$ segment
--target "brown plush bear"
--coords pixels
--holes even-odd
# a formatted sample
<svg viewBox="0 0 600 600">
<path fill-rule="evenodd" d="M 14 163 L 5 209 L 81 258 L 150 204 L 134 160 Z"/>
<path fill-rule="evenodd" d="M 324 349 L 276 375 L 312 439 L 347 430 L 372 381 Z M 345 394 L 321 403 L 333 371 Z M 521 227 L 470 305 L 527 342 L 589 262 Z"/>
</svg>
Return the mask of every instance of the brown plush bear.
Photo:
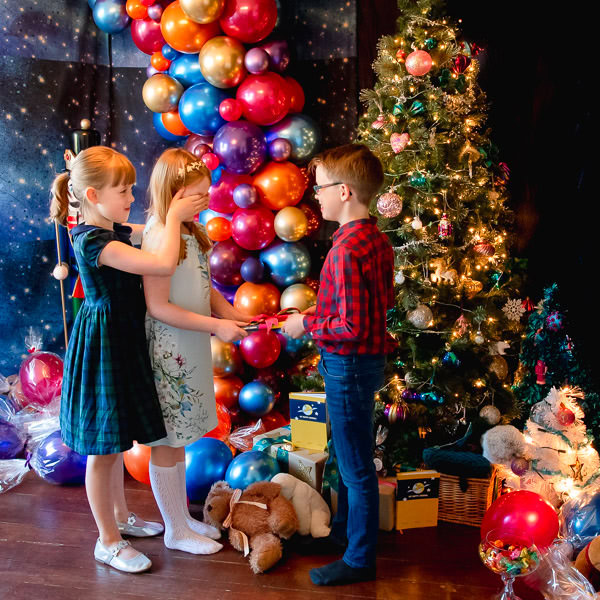
<svg viewBox="0 0 600 600">
<path fill-rule="evenodd" d="M 220 529 L 229 529 L 229 540 L 234 548 L 249 556 L 250 565 L 254 573 L 260 573 L 266 571 L 279 561 L 282 555 L 282 549 L 280 538 L 288 539 L 298 530 L 299 524 L 292 503 L 281 495 L 281 485 L 269 482 L 258 482 L 250 485 L 241 494 L 241 490 L 232 490 L 224 480 L 213 484 L 204 505 L 204 521 Z"/>
<path fill-rule="evenodd" d="M 575 562 L 575 566 L 578 571 L 588 579 L 596 591 L 600 590 L 600 537 L 595 537 L 579 554 Z"/>
</svg>

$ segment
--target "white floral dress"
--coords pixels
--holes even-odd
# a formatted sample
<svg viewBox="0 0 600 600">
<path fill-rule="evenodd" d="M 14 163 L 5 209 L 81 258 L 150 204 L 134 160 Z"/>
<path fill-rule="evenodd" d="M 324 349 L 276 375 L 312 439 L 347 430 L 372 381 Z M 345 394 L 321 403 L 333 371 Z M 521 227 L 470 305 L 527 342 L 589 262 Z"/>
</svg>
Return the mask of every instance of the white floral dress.
<svg viewBox="0 0 600 600">
<path fill-rule="evenodd" d="M 147 445 L 168 445 L 174 447 L 181 447 L 192 443 L 217 426 L 216 404 L 214 394 L 210 334 L 175 328 L 151 317 L 146 314 L 146 331 L 151 362 L 158 395 L 164 419 L 167 437 Z M 186 245 L 186 258 L 177 267 L 171 278 L 169 302 L 201 315 L 210 316 L 210 274 L 207 256 L 201 252 L 197 241 L 193 235 L 183 235 Z M 164 227 L 155 217 L 150 217 L 143 234 L 142 249 L 155 253 L 161 245 Z"/>
</svg>

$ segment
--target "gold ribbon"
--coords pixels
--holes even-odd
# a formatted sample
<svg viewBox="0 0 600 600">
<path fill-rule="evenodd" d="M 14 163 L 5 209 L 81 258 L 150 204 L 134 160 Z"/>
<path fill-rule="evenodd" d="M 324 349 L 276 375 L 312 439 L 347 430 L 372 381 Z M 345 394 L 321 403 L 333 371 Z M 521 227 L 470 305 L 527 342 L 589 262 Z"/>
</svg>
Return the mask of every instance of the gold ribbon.
<svg viewBox="0 0 600 600">
<path fill-rule="evenodd" d="M 230 500 L 230 511 L 223 523 L 223 528 L 228 528 L 241 534 L 244 546 L 244 556 L 248 555 L 250 551 L 249 542 L 248 538 L 246 534 L 232 527 L 233 515 L 233 511 L 236 504 L 240 503 L 252 505 L 256 506 L 267 511 L 268 507 L 266 504 L 257 502 L 240 500 L 242 493 L 242 489 L 235 489 Z"/>
</svg>

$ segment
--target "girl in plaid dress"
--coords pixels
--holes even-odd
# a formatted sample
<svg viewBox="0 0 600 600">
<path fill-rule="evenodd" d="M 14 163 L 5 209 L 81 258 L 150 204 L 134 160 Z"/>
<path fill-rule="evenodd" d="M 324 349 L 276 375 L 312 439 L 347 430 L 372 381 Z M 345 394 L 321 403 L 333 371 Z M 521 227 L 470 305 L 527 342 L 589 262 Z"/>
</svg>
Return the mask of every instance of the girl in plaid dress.
<svg viewBox="0 0 600 600">
<path fill-rule="evenodd" d="M 167 216 L 163 242 L 155 255 L 134 248 L 129 240 L 132 228 L 120 224 L 127 222 L 133 198 L 132 187 L 135 182 L 135 169 L 126 157 L 109 148 L 97 146 L 82 151 L 72 162 L 70 172 L 58 175 L 52 186 L 51 217 L 64 225 L 69 205 L 79 204 L 83 222 L 72 230 L 74 250 L 85 294 L 85 300 L 75 320 L 66 354 L 61 403 L 61 431 L 64 442 L 76 452 L 88 456 L 86 472 L 86 492 L 99 533 L 94 553 L 95 559 L 125 572 L 141 572 L 151 567 L 151 561 L 122 539 L 114 513 L 122 492 L 122 452 L 132 447 L 133 440 L 147 444 L 165 436 L 165 430 L 153 380 L 144 331 L 145 304 L 141 284 L 141 275 L 169 275 L 174 271 L 178 258 L 180 224 L 208 206 L 207 195 L 196 194 L 182 199 L 183 189 L 178 192 Z"/>
<path fill-rule="evenodd" d="M 247 322 L 246 316 L 229 304 L 218 291 L 212 288 L 207 254 L 212 246 L 202 226 L 192 222 L 182 223 L 178 266 L 170 277 L 144 275 L 144 289 L 148 312 L 146 323 L 150 357 L 167 435 L 152 444 L 150 478 L 153 490 L 165 524 L 164 542 L 166 547 L 196 554 L 207 554 L 218 551 L 222 546 L 215 541 L 221 535 L 217 529 L 192 518 L 187 508 L 185 465 L 185 448 L 217 426 L 216 406 L 214 393 L 210 333 L 227 342 L 237 341 L 247 334 L 240 326 Z M 183 148 L 173 148 L 162 153 L 154 167 L 150 181 L 150 216 L 143 234 L 142 248 L 153 253 L 165 237 L 165 219 L 177 190 L 184 185 L 187 194 L 206 194 L 211 181 L 209 172 L 204 163 Z M 211 313 L 224 318 L 212 318 Z"/>
</svg>

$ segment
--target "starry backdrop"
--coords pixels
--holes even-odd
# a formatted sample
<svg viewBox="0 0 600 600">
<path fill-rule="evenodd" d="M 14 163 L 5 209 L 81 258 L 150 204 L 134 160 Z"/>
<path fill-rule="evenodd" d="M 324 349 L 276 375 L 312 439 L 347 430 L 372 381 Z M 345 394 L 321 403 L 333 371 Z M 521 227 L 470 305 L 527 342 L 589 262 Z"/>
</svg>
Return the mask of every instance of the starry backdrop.
<svg viewBox="0 0 600 600">
<path fill-rule="evenodd" d="M 152 163 L 168 145 L 153 129 L 150 112 L 143 103 L 141 93 L 150 57 L 139 51 L 131 40 L 129 29 L 110 38 L 95 27 L 87 0 L 1 0 L 0 67 L 0 148 L 0 213 L 3 217 L 0 238 L 0 373 L 7 376 L 16 372 L 25 352 L 24 340 L 31 326 L 43 335 L 44 349 L 64 354 L 59 284 L 50 275 L 57 261 L 54 228 L 48 218 L 49 188 L 55 175 L 64 168 L 63 151 L 70 146 L 70 136 L 83 118 L 89 118 L 102 137 L 102 143 L 127 154 L 138 170 L 131 222 L 144 222 L 145 192 Z M 357 0 L 280 0 L 279 22 L 271 38 L 288 39 L 293 59 L 288 72 L 302 84 L 306 95 L 305 113 L 311 115 L 321 126 L 324 148 L 346 142 L 353 136 L 357 113 Z M 312 251 L 319 253 L 318 240 Z"/>
</svg>

